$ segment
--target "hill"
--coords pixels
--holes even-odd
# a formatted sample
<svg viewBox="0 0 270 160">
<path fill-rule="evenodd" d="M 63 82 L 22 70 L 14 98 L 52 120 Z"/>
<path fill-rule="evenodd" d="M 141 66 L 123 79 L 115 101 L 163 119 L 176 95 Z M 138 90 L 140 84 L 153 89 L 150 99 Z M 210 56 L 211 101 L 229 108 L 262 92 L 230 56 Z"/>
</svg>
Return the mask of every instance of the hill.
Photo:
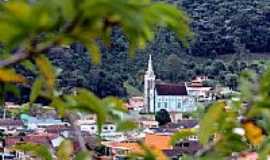
<svg viewBox="0 0 270 160">
<path fill-rule="evenodd" d="M 113 31 L 111 45 L 105 46 L 101 44 L 102 56 L 102 63 L 99 65 L 92 65 L 84 47 L 79 43 L 72 44 L 70 48 L 65 49 L 63 48 L 51 49 L 50 54 L 54 64 L 62 70 L 58 81 L 61 88 L 66 91 L 73 87 L 85 87 L 91 89 L 98 95 L 102 97 L 109 95 L 113 95 L 123 97 L 127 97 L 127 92 L 123 82 L 127 82 L 130 85 L 142 90 L 144 70 L 148 59 L 148 54 L 152 54 L 153 58 L 155 71 L 159 79 L 166 81 L 176 82 L 188 80 L 197 75 L 207 75 L 211 77 L 216 81 L 220 82 L 235 88 L 237 79 L 239 72 L 247 68 L 252 69 L 259 73 L 265 68 L 265 61 L 257 61 L 253 62 L 254 58 L 266 60 L 270 52 L 270 1 L 266 0 L 168 0 L 168 2 L 183 7 L 191 19 L 191 25 L 195 34 L 194 38 L 190 43 L 189 48 L 184 48 L 174 35 L 163 28 L 157 29 L 158 34 L 153 42 L 146 48 L 138 51 L 135 57 L 131 59 L 128 55 L 128 44 L 122 32 L 117 28 Z M 263 58 L 255 58 L 259 56 Z"/>
</svg>

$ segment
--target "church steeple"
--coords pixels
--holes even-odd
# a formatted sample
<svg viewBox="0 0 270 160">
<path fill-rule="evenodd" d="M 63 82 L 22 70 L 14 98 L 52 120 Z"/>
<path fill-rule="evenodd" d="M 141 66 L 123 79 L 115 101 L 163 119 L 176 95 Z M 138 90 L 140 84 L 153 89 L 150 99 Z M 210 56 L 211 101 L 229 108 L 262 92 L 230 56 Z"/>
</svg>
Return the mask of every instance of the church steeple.
<svg viewBox="0 0 270 160">
<path fill-rule="evenodd" d="M 153 70 L 152 61 L 152 57 L 150 53 L 148 63 L 148 68 L 147 72 L 149 73 L 153 73 L 154 71 Z"/>
<path fill-rule="evenodd" d="M 147 70 L 144 77 L 144 101 L 145 111 L 148 112 L 154 108 L 154 98 L 155 82 L 155 76 L 152 63 L 152 59 L 151 55 L 149 55 L 148 66 Z"/>
</svg>

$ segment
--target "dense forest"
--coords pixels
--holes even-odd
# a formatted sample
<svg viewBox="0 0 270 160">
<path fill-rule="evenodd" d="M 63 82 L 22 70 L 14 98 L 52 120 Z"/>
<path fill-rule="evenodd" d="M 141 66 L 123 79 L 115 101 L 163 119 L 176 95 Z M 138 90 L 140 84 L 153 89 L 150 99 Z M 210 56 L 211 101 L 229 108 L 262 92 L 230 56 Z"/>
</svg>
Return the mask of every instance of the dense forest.
<svg viewBox="0 0 270 160">
<path fill-rule="evenodd" d="M 267 55 L 270 51 L 270 1 L 266 0 L 166 0 L 184 8 L 190 18 L 192 28 L 194 33 L 194 37 L 188 47 L 184 47 L 172 33 L 163 28 L 157 28 L 158 34 L 153 42 L 147 45 L 146 49 L 138 50 L 136 55 L 130 58 L 128 54 L 128 44 L 120 29 L 116 27 L 111 35 L 112 39 L 110 45 L 106 46 L 100 43 L 102 54 L 102 63 L 98 65 L 91 64 L 87 51 L 79 42 L 73 44 L 69 47 L 64 48 L 55 48 L 51 49 L 49 54 L 52 59 L 54 64 L 58 67 L 59 75 L 58 84 L 65 92 L 74 87 L 84 87 L 89 88 L 102 97 L 109 95 L 114 95 L 124 97 L 128 96 L 127 88 L 133 88 L 132 86 L 142 90 L 144 72 L 149 54 L 153 55 L 154 68 L 158 78 L 164 81 L 173 82 L 177 82 L 189 80 L 196 75 L 206 75 L 213 79 L 208 85 L 214 84 L 218 82 L 224 84 L 233 88 L 237 88 L 237 81 L 239 73 L 246 68 L 252 69 L 257 72 L 261 72 L 265 67 L 265 61 L 249 61 L 247 57 L 256 57 L 259 55 Z M 18 68 L 30 77 L 34 75 L 24 71 L 24 67 L 20 66 Z"/>
</svg>

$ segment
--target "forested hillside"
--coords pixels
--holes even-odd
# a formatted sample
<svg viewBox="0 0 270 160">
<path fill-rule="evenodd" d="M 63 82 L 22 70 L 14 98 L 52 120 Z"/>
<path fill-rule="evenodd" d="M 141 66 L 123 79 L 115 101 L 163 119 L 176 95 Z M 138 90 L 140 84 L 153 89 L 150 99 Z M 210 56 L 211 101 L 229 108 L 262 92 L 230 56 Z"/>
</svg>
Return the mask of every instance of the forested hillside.
<svg viewBox="0 0 270 160">
<path fill-rule="evenodd" d="M 266 0 L 168 0 L 168 1 L 184 8 L 189 16 L 194 33 L 194 39 L 190 42 L 190 46 L 185 49 L 173 34 L 165 29 L 157 29 L 158 35 L 154 41 L 145 49 L 137 52 L 136 56 L 130 59 L 128 55 L 128 44 L 119 29 L 115 28 L 112 35 L 112 40 L 110 46 L 105 46 L 101 43 L 102 53 L 102 64 L 98 65 L 91 64 L 86 52 L 86 49 L 78 43 L 71 45 L 70 49 L 51 49 L 50 57 L 58 57 L 54 64 L 61 67 L 59 81 L 59 87 L 66 91 L 73 87 L 84 87 L 92 89 L 98 96 L 114 95 L 122 97 L 126 97 L 127 93 L 124 87 L 124 82 L 128 81 L 128 83 L 142 90 L 142 87 L 144 70 L 147 62 L 148 54 L 152 54 L 155 71 L 159 79 L 166 81 L 178 82 L 188 80 L 197 75 L 207 75 L 220 82 L 235 88 L 238 75 L 240 71 L 249 68 L 259 72 L 265 67 L 264 62 L 258 61 L 247 61 L 244 57 L 261 54 L 268 55 L 270 51 L 270 1 Z M 226 61 L 219 60 L 220 55 L 226 55 L 230 55 Z"/>
</svg>

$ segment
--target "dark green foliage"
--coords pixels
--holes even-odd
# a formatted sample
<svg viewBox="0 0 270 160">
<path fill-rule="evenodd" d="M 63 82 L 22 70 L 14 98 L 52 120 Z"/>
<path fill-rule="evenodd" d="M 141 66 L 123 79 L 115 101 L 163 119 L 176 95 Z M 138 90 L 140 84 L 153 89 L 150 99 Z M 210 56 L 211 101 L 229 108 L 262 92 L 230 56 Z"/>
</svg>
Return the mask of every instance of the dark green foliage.
<svg viewBox="0 0 270 160">
<path fill-rule="evenodd" d="M 269 44 L 270 43 L 269 38 L 270 31 L 269 30 L 270 25 L 269 16 L 270 12 L 269 8 L 270 2 L 263 0 L 233 0 L 229 1 L 219 0 L 209 0 L 205 1 L 189 0 L 184 0 L 180 1 L 176 0 L 167 0 L 169 1 L 183 6 L 187 10 L 188 14 L 192 17 L 194 29 L 197 35 L 196 40 L 192 46 L 191 53 L 194 55 L 198 55 L 215 56 L 215 54 L 222 54 L 235 53 L 241 51 L 243 46 L 252 52 L 261 53 L 268 52 L 270 51 Z"/>
<path fill-rule="evenodd" d="M 236 89 L 237 88 L 238 80 L 238 75 L 230 73 L 226 75 L 225 80 L 225 85 L 233 89 Z"/>
<path fill-rule="evenodd" d="M 157 29 L 157 34 L 154 40 L 144 50 L 137 50 L 138 54 L 132 59 L 129 58 L 128 51 L 129 44 L 121 29 L 114 27 L 111 34 L 112 39 L 110 43 L 106 45 L 100 42 L 97 43 L 101 46 L 102 58 L 102 64 L 98 65 L 91 65 L 92 58 L 89 61 L 87 50 L 84 46 L 77 42 L 71 45 L 70 49 L 51 49 L 50 53 L 50 57 L 58 67 L 62 69 L 59 79 L 59 85 L 65 92 L 73 87 L 85 87 L 91 89 L 99 96 L 113 95 L 122 97 L 126 97 L 127 93 L 123 83 L 127 81 L 131 85 L 143 91 L 143 81 L 142 76 L 146 67 L 148 53 L 153 55 L 154 68 L 159 79 L 171 82 L 177 82 L 190 80 L 197 75 L 206 75 L 218 82 L 227 85 L 227 84 L 232 88 L 237 88 L 234 83 L 228 84 L 231 78 L 231 74 L 239 76 L 240 72 L 248 68 L 260 73 L 263 66 L 254 64 L 249 64 L 241 57 L 255 53 L 265 53 L 270 51 L 269 30 L 270 25 L 269 20 L 269 1 L 237 0 L 227 1 L 221 0 L 205 1 L 183 0 L 166 0 L 169 2 L 183 7 L 188 13 L 192 20 L 192 25 L 195 36 L 189 48 L 184 48 L 181 42 L 177 40 L 175 34 L 163 28 Z M 234 53 L 229 60 L 212 60 L 218 55 Z M 26 71 L 21 66 L 20 71 L 25 75 L 34 76 Z M 207 57 L 212 59 L 200 58 L 197 57 Z M 194 58 L 191 55 L 199 56 Z M 244 17 L 253 17 L 251 18 L 242 18 Z"/>
<path fill-rule="evenodd" d="M 95 148 L 95 153 L 99 156 L 106 155 L 107 153 L 106 154 L 106 149 L 104 145 L 100 145 Z"/>
<path fill-rule="evenodd" d="M 163 109 L 159 110 L 161 111 L 156 112 L 155 118 L 156 122 L 157 120 L 160 126 L 165 125 L 170 122 L 171 122 L 171 118 L 169 112 L 167 110 Z"/>
<path fill-rule="evenodd" d="M 84 47 L 79 44 L 74 44 L 71 49 L 63 49 L 59 48 L 60 54 L 52 50 L 51 59 L 53 59 L 55 65 L 59 67 L 62 71 L 60 72 L 59 81 L 59 85 L 64 91 L 68 91 L 74 87 L 84 87 L 90 89 L 100 97 L 104 97 L 108 95 L 118 96 L 123 97 L 127 95 L 124 89 L 123 83 L 125 79 L 123 76 L 118 73 L 112 74 L 109 70 L 105 69 L 105 65 L 98 65 L 100 66 L 91 65 L 89 58 L 86 54 Z M 113 65 L 108 65 L 108 68 L 114 66 Z"/>
</svg>

